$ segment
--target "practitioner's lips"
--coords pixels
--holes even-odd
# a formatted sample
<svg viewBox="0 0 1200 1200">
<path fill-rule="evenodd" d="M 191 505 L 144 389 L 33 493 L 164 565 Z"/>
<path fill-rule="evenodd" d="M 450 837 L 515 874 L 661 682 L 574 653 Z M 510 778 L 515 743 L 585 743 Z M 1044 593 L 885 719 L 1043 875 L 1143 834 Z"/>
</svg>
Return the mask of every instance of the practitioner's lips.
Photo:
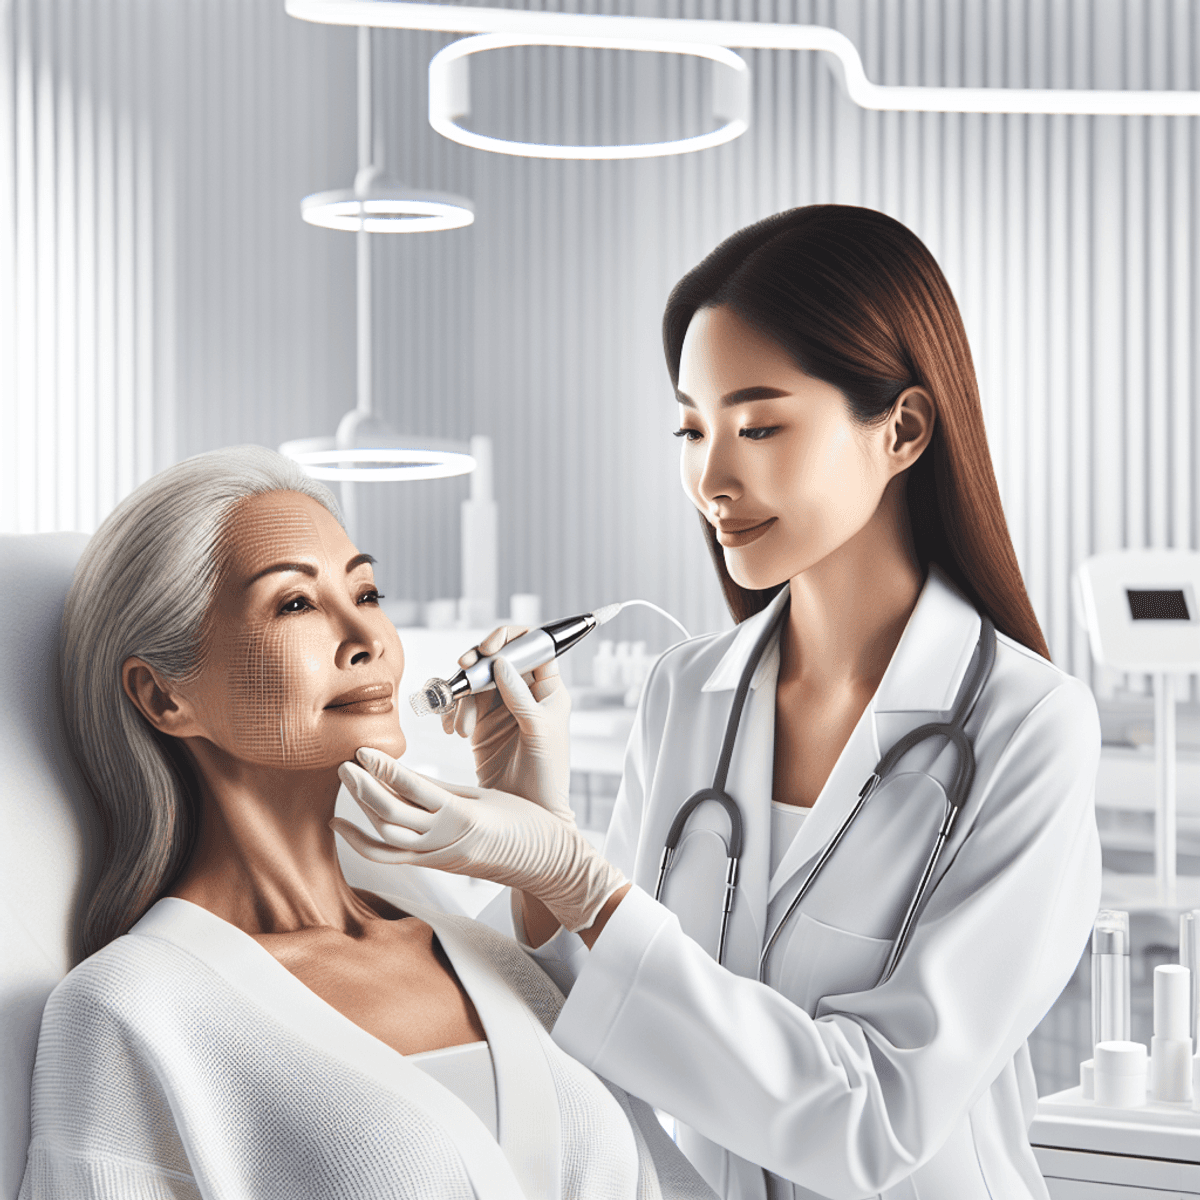
<svg viewBox="0 0 1200 1200">
<path fill-rule="evenodd" d="M 717 538 L 722 546 L 732 548 L 749 545 L 764 535 L 776 522 L 777 518 L 772 517 L 760 522 L 748 521 L 719 521 L 715 523 Z"/>
<path fill-rule="evenodd" d="M 324 707 L 328 710 L 334 710 L 341 713 L 356 714 L 389 713 L 393 708 L 392 700 L 393 688 L 392 683 L 377 683 L 361 686 L 341 694 Z"/>
</svg>

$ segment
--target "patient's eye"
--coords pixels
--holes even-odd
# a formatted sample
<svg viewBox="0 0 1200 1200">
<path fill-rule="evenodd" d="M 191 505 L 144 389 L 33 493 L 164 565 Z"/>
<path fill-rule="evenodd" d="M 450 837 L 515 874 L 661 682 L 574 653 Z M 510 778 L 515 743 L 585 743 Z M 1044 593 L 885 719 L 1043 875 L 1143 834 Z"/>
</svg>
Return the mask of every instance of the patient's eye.
<svg viewBox="0 0 1200 1200">
<path fill-rule="evenodd" d="M 386 597 L 373 588 L 368 590 L 358 597 L 358 603 L 377 603 Z"/>
<path fill-rule="evenodd" d="M 279 609 L 280 614 L 301 612 L 313 607 L 308 598 L 302 595 L 298 595 L 284 602 Z"/>
</svg>

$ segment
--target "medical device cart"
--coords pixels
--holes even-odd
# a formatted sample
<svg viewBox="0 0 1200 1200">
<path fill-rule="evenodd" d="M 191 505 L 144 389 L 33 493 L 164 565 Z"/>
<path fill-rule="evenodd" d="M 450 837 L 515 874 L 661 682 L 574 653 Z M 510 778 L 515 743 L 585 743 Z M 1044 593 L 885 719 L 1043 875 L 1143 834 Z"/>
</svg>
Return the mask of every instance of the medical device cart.
<svg viewBox="0 0 1200 1200">
<path fill-rule="evenodd" d="M 1187 1103 L 1148 1102 L 1144 1107 L 1125 1109 L 1104 1108 L 1083 1097 L 1077 1087 L 1038 1100 L 1037 1114 L 1028 1133 L 1052 1200 L 1173 1200 L 1200 1196 L 1200 1114 Z"/>
</svg>

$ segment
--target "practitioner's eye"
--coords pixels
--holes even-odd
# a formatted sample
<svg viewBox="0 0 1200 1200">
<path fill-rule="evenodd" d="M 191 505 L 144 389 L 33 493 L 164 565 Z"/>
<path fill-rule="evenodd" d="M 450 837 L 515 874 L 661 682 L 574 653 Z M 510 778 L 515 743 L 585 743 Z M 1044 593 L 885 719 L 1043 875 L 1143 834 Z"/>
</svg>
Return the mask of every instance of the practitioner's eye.
<svg viewBox="0 0 1200 1200">
<path fill-rule="evenodd" d="M 279 610 L 280 614 L 289 614 L 301 612 L 313 608 L 311 601 L 305 595 L 297 595 L 287 600 L 281 605 Z"/>
<path fill-rule="evenodd" d="M 357 602 L 360 604 L 379 604 L 377 603 L 386 597 L 374 589 L 370 589 L 360 595 Z"/>
</svg>

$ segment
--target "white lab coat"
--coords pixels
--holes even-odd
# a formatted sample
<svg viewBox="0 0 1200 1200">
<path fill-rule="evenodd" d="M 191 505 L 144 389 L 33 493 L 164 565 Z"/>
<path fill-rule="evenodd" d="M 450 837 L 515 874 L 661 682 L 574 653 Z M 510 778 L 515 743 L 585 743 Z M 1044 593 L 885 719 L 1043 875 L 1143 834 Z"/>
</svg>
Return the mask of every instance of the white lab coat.
<svg viewBox="0 0 1200 1200">
<path fill-rule="evenodd" d="M 666 828 L 687 796 L 711 783 L 734 689 L 758 634 L 786 597 L 730 632 L 686 642 L 662 657 L 646 685 L 605 850 L 635 883 L 590 953 L 562 930 L 537 955 L 570 993 L 552 1036 L 590 1068 L 680 1120 L 680 1146 L 727 1200 L 755 1200 L 790 1191 L 764 1179 L 763 1167 L 795 1183 L 795 1197 L 885 1197 L 890 1200 L 1021 1200 L 1048 1195 L 1026 1138 L 1037 1095 L 1025 1040 L 1059 994 L 1078 961 L 1100 899 L 1100 853 L 1092 803 L 1101 736 L 1089 688 L 1001 634 L 993 669 L 968 725 L 978 762 L 975 779 L 906 952 L 888 983 L 874 986 L 935 834 L 955 759 L 943 740 L 914 749 L 871 799 L 773 952 L 768 987 L 756 981 L 759 950 L 817 854 L 837 829 L 881 755 L 909 729 L 947 716 L 976 651 L 981 618 L 934 566 L 879 687 L 788 852 L 768 879 L 777 645 L 764 653 L 747 702 L 727 786 L 744 813 L 745 842 L 724 967 L 713 962 L 724 877 L 726 818 L 717 804 L 703 805 L 690 822 L 659 905 L 652 898 Z"/>
</svg>

